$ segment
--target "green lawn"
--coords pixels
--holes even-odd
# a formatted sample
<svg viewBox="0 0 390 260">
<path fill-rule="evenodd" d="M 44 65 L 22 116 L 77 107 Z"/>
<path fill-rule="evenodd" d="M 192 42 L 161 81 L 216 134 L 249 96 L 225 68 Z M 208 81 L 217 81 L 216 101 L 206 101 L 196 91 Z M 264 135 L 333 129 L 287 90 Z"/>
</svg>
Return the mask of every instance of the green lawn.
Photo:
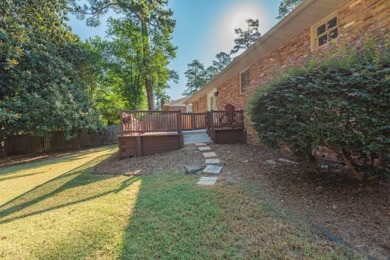
<svg viewBox="0 0 390 260">
<path fill-rule="evenodd" d="M 167 172 L 161 174 L 142 177 L 108 176 L 94 175 L 90 173 L 93 167 L 116 152 L 116 146 L 89 150 L 26 164 L 7 167 L 0 169 L 0 258 L 11 259 L 107 259 L 119 258 L 128 259 L 137 258 L 196 259 L 227 258 L 353 258 L 357 257 L 353 253 L 330 242 L 301 225 L 296 224 L 277 212 L 271 205 L 263 203 L 254 197 L 250 190 L 234 185 L 206 188 L 195 185 L 199 177 Z"/>
</svg>

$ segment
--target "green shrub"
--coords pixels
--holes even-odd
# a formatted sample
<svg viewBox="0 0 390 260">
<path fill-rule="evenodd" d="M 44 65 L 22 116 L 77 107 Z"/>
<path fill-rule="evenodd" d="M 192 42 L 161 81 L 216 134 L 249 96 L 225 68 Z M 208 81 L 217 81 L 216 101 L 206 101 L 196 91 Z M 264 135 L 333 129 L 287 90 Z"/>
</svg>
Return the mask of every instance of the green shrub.
<svg viewBox="0 0 390 260">
<path fill-rule="evenodd" d="M 389 40 L 384 32 L 373 34 L 368 38 L 354 41 L 354 48 L 337 42 L 318 52 L 304 62 L 302 66 L 290 68 L 289 72 L 281 73 L 264 86 L 260 87 L 250 103 L 249 112 L 255 128 L 263 142 L 272 147 L 288 146 L 294 154 L 304 162 L 306 166 L 315 166 L 315 160 L 313 150 L 320 146 L 325 146 L 336 153 L 352 173 L 362 180 L 364 176 L 361 172 L 372 173 L 382 172 L 385 167 L 383 158 L 390 153 L 390 95 Z M 357 162 L 352 155 L 359 153 L 365 160 Z M 380 165 L 374 164 L 376 157 L 383 163 Z"/>
</svg>

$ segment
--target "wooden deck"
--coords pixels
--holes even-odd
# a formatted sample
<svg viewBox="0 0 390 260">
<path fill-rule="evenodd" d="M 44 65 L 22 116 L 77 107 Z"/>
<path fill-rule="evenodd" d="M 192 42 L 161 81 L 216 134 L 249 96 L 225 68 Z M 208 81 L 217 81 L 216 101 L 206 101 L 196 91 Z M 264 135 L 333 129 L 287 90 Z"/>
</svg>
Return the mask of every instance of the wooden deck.
<svg viewBox="0 0 390 260">
<path fill-rule="evenodd" d="M 246 143 L 246 131 L 244 127 L 244 111 L 234 111 L 230 112 L 222 111 L 214 111 L 203 113 L 182 113 L 179 111 L 121 111 L 121 123 L 119 140 L 120 156 L 122 158 L 149 155 L 179 149 L 183 147 L 183 131 L 189 131 L 203 129 L 207 129 L 208 134 L 215 143 L 225 144 L 232 143 Z"/>
<path fill-rule="evenodd" d="M 183 147 L 182 136 L 181 134 L 161 134 L 150 134 L 134 136 L 129 135 L 127 136 L 120 136 L 119 138 L 120 158 L 135 157 L 139 157 L 147 155 L 152 155 L 157 153 L 161 153 L 179 149 Z"/>
<path fill-rule="evenodd" d="M 242 110 L 240 111 L 234 111 L 230 112 L 224 111 L 216 111 L 208 112 L 209 114 L 207 118 L 208 120 L 208 133 L 214 143 L 222 144 L 247 143 L 247 135 L 246 130 L 244 124 L 244 111 Z"/>
</svg>

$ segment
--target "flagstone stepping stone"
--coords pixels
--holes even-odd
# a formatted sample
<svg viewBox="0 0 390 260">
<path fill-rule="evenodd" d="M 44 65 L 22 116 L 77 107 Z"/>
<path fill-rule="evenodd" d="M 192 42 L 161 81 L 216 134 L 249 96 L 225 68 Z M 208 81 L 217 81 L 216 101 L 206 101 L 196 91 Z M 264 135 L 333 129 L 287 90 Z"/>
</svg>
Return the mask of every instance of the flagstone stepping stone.
<svg viewBox="0 0 390 260">
<path fill-rule="evenodd" d="M 299 165 L 299 163 L 297 163 L 297 162 L 282 158 L 279 158 L 278 161 L 281 162 L 292 164 Z"/>
<path fill-rule="evenodd" d="M 198 165 L 191 166 L 187 165 L 186 167 L 185 165 L 185 170 L 187 174 L 200 174 L 202 171 L 206 166 Z"/>
<path fill-rule="evenodd" d="M 220 164 L 220 160 L 218 159 L 206 159 L 206 162 L 204 163 L 209 164 Z"/>
<path fill-rule="evenodd" d="M 272 165 L 277 165 L 277 162 L 273 160 L 266 160 L 266 163 Z"/>
<path fill-rule="evenodd" d="M 218 178 L 219 177 L 204 177 L 200 178 L 200 179 L 197 184 L 200 185 L 214 185 L 216 182 Z"/>
<path fill-rule="evenodd" d="M 204 147 L 199 147 L 197 148 L 201 151 L 210 151 L 211 149 L 211 148 L 207 146 L 202 146 Z"/>
<path fill-rule="evenodd" d="M 205 169 L 204 168 L 203 173 L 215 174 L 219 174 L 222 170 L 222 166 L 216 165 L 207 165 Z"/>
<path fill-rule="evenodd" d="M 196 146 L 206 146 L 208 144 L 204 143 L 195 143 Z"/>
<path fill-rule="evenodd" d="M 208 158 L 211 157 L 217 157 L 217 154 L 214 152 L 205 152 L 207 153 L 203 153 L 204 157 Z"/>
</svg>

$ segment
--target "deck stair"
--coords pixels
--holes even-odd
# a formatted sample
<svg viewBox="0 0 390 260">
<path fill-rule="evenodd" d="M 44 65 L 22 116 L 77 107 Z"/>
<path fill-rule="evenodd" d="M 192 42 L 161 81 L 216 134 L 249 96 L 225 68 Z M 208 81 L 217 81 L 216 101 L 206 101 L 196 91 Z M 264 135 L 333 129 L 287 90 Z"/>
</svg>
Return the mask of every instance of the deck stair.
<svg viewBox="0 0 390 260">
<path fill-rule="evenodd" d="M 195 143 L 211 143 L 212 141 L 210 137 L 208 136 L 207 131 L 208 130 L 195 130 L 193 131 L 183 131 L 183 137 L 184 145 Z"/>
</svg>

